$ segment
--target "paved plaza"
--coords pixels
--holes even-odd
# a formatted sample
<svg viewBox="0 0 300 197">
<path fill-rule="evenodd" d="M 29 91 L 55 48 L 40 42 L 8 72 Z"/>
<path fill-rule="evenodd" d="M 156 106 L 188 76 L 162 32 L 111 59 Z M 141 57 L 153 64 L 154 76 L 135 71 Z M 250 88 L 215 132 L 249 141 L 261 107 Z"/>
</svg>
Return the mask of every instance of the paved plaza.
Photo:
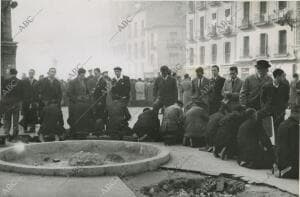
<svg viewBox="0 0 300 197">
<path fill-rule="evenodd" d="M 131 197 L 136 195 L 119 177 L 61 177 L 39 176 L 19 174 L 14 173 L 0 172 L 0 196 L 21 197 L 32 197 L 49 196 L 62 197 L 66 196 L 79 197 L 83 196 L 88 197 L 104 196 L 111 197 L 119 196 L 126 197 Z M 169 146 L 171 154 L 171 160 L 160 168 L 165 169 L 179 169 L 183 171 L 190 171 L 202 173 L 210 175 L 229 174 L 235 177 L 239 177 L 252 183 L 264 184 L 269 185 L 294 194 L 299 194 L 299 183 L 297 180 L 285 179 L 280 179 L 276 178 L 272 175 L 270 170 L 253 170 L 241 167 L 234 161 L 223 161 L 214 157 L 211 153 L 197 150 L 199 149 L 180 146 Z M 129 108 L 133 118 L 130 122 L 130 126 L 133 125 L 142 109 L 143 108 Z M 66 118 L 67 112 L 64 107 L 64 118 Z M 165 146 L 161 143 L 154 143 L 163 146 Z"/>
</svg>

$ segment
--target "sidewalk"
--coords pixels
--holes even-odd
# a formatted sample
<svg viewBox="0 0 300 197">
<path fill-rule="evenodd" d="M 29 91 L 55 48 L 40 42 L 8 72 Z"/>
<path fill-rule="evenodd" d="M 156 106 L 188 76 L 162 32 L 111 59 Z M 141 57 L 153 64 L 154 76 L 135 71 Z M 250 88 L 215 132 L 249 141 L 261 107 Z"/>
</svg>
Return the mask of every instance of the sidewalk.
<svg viewBox="0 0 300 197">
<path fill-rule="evenodd" d="M 240 167 L 235 160 L 224 161 L 220 159 L 214 157 L 212 153 L 201 151 L 195 148 L 186 147 L 182 146 L 170 146 L 169 148 L 171 152 L 171 159 L 168 163 L 163 166 L 163 168 L 173 168 L 194 171 L 201 172 L 207 174 L 213 175 L 224 174 L 231 174 L 236 177 L 240 177 L 245 180 L 255 183 L 261 183 L 269 185 L 274 186 L 282 190 L 287 191 L 294 194 L 299 194 L 299 181 L 292 179 L 281 179 L 277 178 L 272 175 L 271 170 L 254 170 Z"/>
</svg>

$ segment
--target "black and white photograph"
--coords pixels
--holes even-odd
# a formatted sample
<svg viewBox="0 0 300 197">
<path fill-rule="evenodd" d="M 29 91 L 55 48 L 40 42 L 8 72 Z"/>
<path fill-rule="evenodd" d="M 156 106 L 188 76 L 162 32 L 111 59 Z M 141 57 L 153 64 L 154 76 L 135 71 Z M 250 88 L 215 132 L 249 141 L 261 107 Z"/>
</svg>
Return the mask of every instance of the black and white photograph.
<svg viewBox="0 0 300 197">
<path fill-rule="evenodd" d="M 0 133 L 0 197 L 294 197 L 299 196 L 300 68 L 300 1 L 256 0 L 249 1 L 159 0 L 1 0 Z"/>
</svg>

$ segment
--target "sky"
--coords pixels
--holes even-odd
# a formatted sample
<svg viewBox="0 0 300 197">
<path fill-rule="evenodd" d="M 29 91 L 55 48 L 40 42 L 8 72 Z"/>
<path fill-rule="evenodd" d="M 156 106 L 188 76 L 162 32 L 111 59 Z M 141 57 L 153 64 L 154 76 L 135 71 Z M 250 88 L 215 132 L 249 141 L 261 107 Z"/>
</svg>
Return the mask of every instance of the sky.
<svg viewBox="0 0 300 197">
<path fill-rule="evenodd" d="M 57 78 L 67 79 L 69 75 L 78 64 L 88 61 L 85 68 L 89 69 L 98 66 L 102 71 L 109 70 L 109 75 L 113 74 L 112 68 L 121 62 L 113 57 L 109 40 L 113 34 L 113 28 L 111 28 L 109 0 L 17 0 L 18 6 L 12 10 L 12 28 L 14 39 L 18 44 L 16 61 L 16 65 L 20 77 L 22 73 L 27 73 L 30 68 L 36 69 L 36 78 L 41 74 L 45 75 L 50 67 L 57 67 Z M 28 17 L 32 20 L 27 27 L 20 31 L 21 25 Z"/>
</svg>

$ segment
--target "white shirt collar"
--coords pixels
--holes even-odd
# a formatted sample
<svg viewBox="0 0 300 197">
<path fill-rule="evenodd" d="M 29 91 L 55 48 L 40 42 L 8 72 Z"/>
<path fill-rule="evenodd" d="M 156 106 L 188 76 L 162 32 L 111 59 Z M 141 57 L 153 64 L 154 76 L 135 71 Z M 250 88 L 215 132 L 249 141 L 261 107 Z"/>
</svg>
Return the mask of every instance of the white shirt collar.
<svg viewBox="0 0 300 197">
<path fill-rule="evenodd" d="M 123 78 L 123 77 L 122 73 L 118 79 L 116 75 L 116 80 L 118 81 Z"/>
<path fill-rule="evenodd" d="M 275 84 L 277 83 L 273 82 L 273 86 L 277 88 L 278 88 L 280 84 Z"/>
</svg>

